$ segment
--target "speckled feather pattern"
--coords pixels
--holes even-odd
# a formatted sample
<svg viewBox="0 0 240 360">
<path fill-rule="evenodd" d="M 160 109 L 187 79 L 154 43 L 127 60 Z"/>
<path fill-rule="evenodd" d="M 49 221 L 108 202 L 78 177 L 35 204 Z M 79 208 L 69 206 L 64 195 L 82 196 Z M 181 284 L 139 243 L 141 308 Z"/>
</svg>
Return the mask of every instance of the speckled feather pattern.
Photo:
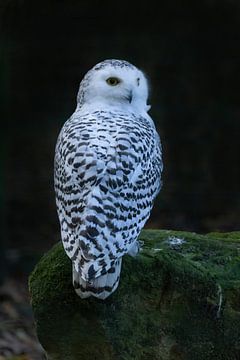
<svg viewBox="0 0 240 360">
<path fill-rule="evenodd" d="M 80 296 L 85 297 L 92 295 L 101 298 L 105 298 L 115 290 L 118 285 L 120 274 L 122 255 L 129 253 L 133 255 L 137 254 L 139 247 L 137 240 L 140 232 L 150 215 L 154 200 L 160 189 L 161 183 L 162 162 L 160 141 L 154 125 L 149 115 L 144 116 L 144 112 L 129 111 L 129 107 L 117 106 L 99 110 L 92 107 L 80 106 L 85 102 L 84 89 L 92 74 L 89 74 L 83 79 L 78 98 L 80 105 L 70 119 L 64 125 L 57 140 L 55 160 L 55 186 L 57 207 L 61 229 L 62 240 L 66 252 L 73 262 L 73 280 L 75 289 Z M 99 71 L 107 66 L 125 66 L 130 63 L 117 60 L 111 65 L 108 60 L 107 64 L 98 65 L 89 72 Z M 131 70 L 136 68 L 130 64 Z"/>
</svg>

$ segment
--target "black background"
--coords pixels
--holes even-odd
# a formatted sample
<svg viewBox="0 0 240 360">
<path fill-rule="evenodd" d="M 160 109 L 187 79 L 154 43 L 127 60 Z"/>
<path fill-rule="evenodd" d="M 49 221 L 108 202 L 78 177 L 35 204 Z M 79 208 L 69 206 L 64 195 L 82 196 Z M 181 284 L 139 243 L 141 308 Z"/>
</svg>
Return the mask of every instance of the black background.
<svg viewBox="0 0 240 360">
<path fill-rule="evenodd" d="M 145 72 L 150 82 L 151 90 L 149 102 L 152 106 L 150 113 L 156 124 L 162 140 L 164 156 L 163 187 L 147 227 L 182 229 L 203 232 L 218 230 L 231 231 L 239 228 L 240 198 L 240 108 L 239 95 L 240 45 L 240 1 L 169 1 L 165 2 L 87 1 L 4 1 L 0 2 L 1 26 L 1 101 L 3 105 L 1 146 L 2 180 L 1 188 L 2 234 L 7 248 L 20 248 L 24 251 L 44 251 L 60 239 L 53 187 L 53 161 L 56 138 L 63 124 L 74 111 L 79 83 L 86 72 L 99 61 L 110 58 L 124 59 L 134 64 Z"/>
</svg>

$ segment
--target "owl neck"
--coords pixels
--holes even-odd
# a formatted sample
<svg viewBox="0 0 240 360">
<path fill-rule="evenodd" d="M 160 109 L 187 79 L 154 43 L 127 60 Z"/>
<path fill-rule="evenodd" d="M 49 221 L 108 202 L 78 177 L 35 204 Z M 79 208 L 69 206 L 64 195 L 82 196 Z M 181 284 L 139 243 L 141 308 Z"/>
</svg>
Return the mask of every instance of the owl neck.
<svg viewBox="0 0 240 360">
<path fill-rule="evenodd" d="M 86 112 L 86 111 L 90 112 L 99 110 L 100 111 L 108 111 L 119 112 L 119 111 L 128 113 L 130 112 L 134 113 L 138 113 L 142 115 L 147 113 L 150 109 L 150 105 L 148 105 L 144 102 L 140 100 L 129 103 L 125 101 L 121 102 L 116 102 L 116 100 L 107 99 L 107 101 L 105 100 L 99 99 L 95 99 L 95 101 L 80 103 L 78 102 L 77 106 L 76 111 L 82 111 Z"/>
</svg>

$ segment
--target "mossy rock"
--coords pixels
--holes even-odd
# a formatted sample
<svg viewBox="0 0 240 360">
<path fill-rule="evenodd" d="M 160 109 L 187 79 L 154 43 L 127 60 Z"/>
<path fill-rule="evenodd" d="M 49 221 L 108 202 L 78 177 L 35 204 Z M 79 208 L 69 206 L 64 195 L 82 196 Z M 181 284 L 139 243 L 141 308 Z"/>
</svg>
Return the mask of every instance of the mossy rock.
<svg viewBox="0 0 240 360">
<path fill-rule="evenodd" d="M 39 262 L 30 277 L 30 291 L 38 336 L 50 359 L 81 360 L 166 360 L 236 360 L 240 358 L 240 232 L 228 233 L 211 233 L 205 236 L 187 232 L 156 230 L 144 230 L 139 238 L 144 241 L 144 248 L 136 258 L 124 257 L 120 283 L 117 291 L 104 301 L 92 298 L 82 300 L 74 292 L 71 281 L 71 262 L 66 255 L 60 242 L 54 246 Z"/>
</svg>

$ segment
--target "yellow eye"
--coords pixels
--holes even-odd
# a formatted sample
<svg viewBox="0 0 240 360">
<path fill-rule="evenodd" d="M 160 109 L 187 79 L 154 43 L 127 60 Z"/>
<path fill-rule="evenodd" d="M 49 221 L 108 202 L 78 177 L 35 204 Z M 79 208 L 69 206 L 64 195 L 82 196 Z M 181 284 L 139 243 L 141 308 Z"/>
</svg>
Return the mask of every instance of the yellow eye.
<svg viewBox="0 0 240 360">
<path fill-rule="evenodd" d="M 105 81 L 111 86 L 115 86 L 119 84 L 120 83 L 120 79 L 119 79 L 115 77 L 110 77 Z"/>
</svg>

